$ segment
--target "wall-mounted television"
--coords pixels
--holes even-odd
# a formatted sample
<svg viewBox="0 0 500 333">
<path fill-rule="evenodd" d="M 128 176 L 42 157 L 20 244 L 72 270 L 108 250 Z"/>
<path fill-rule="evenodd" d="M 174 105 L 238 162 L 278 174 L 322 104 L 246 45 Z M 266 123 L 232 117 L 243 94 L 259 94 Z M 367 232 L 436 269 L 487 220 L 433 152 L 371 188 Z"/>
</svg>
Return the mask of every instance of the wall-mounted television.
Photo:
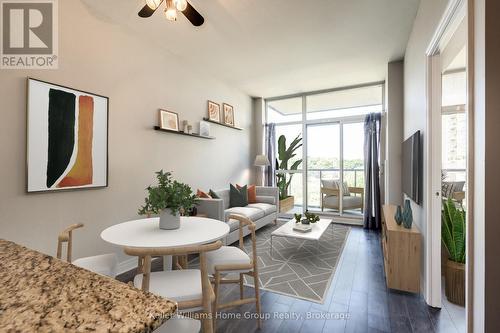
<svg viewBox="0 0 500 333">
<path fill-rule="evenodd" d="M 420 131 L 417 131 L 403 142 L 403 166 L 402 173 L 403 191 L 407 196 L 420 205 L 422 202 L 422 148 Z"/>
</svg>

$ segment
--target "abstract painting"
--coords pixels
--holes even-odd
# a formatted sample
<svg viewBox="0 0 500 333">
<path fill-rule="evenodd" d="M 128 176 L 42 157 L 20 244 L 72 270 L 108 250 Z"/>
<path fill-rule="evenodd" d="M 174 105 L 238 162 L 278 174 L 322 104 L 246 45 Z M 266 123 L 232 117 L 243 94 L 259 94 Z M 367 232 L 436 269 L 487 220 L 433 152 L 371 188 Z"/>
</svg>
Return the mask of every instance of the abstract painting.
<svg viewBox="0 0 500 333">
<path fill-rule="evenodd" d="M 108 98 L 94 94 L 34 79 L 29 78 L 28 82 L 27 161 L 27 192 L 34 192 L 106 187 L 108 182 Z"/>
<path fill-rule="evenodd" d="M 223 103 L 224 119 L 224 123 L 227 125 L 233 126 L 235 125 L 234 120 L 234 111 L 233 106 L 229 105 L 230 104 Z"/>
<path fill-rule="evenodd" d="M 217 122 L 220 122 L 220 106 L 219 104 L 212 101 L 208 100 L 208 116 L 209 120 Z"/>
</svg>

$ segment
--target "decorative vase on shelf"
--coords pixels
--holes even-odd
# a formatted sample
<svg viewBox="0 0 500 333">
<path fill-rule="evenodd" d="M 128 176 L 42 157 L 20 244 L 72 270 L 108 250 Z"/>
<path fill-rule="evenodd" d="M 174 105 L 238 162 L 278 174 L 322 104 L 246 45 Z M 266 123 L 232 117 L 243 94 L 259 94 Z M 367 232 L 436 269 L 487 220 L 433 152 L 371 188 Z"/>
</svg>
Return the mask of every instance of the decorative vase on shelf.
<svg viewBox="0 0 500 333">
<path fill-rule="evenodd" d="M 171 209 L 168 208 L 161 211 L 160 216 L 160 220 L 159 225 L 160 229 L 169 230 L 178 229 L 180 226 L 180 214 L 174 215 L 172 214 Z"/>
<path fill-rule="evenodd" d="M 397 224 L 397 225 L 401 225 L 402 221 L 403 221 L 403 217 L 402 210 L 400 205 L 398 205 L 396 211 L 395 215 L 394 217 Z"/>
<path fill-rule="evenodd" d="M 408 229 L 411 229 L 412 224 L 413 220 L 412 210 L 411 207 L 410 200 L 406 199 L 404 204 L 404 208 L 402 218 L 403 216 L 403 226 Z"/>
</svg>

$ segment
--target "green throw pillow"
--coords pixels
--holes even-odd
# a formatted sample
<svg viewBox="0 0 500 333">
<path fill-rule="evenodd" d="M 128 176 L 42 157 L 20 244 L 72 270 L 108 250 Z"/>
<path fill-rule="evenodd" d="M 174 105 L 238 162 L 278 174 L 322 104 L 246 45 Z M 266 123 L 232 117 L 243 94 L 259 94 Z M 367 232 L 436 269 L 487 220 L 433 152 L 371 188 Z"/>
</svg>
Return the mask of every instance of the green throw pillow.
<svg viewBox="0 0 500 333">
<path fill-rule="evenodd" d="M 220 199 L 220 198 L 211 188 L 209 191 L 209 195 L 210 195 L 212 199 Z"/>
<path fill-rule="evenodd" d="M 230 183 L 230 208 L 235 207 L 244 207 L 248 205 L 247 185 L 243 186 L 239 190 L 234 186 Z"/>
</svg>

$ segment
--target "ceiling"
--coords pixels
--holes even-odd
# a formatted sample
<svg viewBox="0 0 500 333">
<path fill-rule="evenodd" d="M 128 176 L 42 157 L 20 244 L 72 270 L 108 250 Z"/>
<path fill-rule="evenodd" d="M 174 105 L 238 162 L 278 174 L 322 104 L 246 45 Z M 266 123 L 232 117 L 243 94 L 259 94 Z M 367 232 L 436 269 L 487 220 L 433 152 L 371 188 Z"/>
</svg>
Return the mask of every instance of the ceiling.
<svg viewBox="0 0 500 333">
<path fill-rule="evenodd" d="M 160 9 L 151 19 L 140 19 L 136 13 L 145 3 L 141 0 L 128 1 L 118 0 L 83 0 L 92 13 L 101 19 L 124 25 L 130 30 L 160 45 L 165 52 L 176 55 L 196 70 L 218 78 L 252 96 L 269 97 L 384 80 L 388 61 L 402 59 L 420 0 L 311 0 L 307 1 L 289 0 L 190 0 L 191 4 L 205 17 L 205 24 L 195 29 L 183 16 L 176 22 L 168 22 Z"/>
</svg>

